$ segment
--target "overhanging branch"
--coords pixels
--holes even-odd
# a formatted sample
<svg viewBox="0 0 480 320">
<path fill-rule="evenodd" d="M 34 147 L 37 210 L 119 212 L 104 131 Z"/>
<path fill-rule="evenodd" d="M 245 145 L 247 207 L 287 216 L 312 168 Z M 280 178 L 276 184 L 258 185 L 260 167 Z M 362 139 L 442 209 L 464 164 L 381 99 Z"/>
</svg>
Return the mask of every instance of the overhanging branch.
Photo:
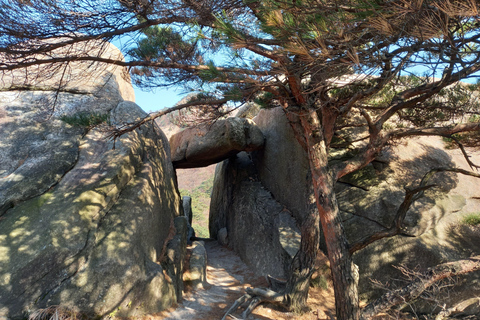
<svg viewBox="0 0 480 320">
<path fill-rule="evenodd" d="M 194 106 L 211 105 L 221 105 L 227 103 L 230 99 L 218 99 L 220 100 L 202 101 L 198 101 L 176 105 L 176 106 L 159 111 L 149 115 L 135 122 L 125 124 L 115 129 L 106 137 L 114 140 L 124 134 L 132 131 L 138 128 L 144 124 L 157 118 L 175 111 L 181 110 L 190 107 Z"/>
</svg>

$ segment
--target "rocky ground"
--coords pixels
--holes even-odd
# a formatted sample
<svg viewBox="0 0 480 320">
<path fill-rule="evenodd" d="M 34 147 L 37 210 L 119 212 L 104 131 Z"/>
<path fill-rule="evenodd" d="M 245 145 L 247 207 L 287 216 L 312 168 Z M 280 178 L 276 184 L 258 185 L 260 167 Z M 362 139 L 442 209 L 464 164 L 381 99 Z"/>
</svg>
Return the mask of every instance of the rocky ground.
<svg viewBox="0 0 480 320">
<path fill-rule="evenodd" d="M 156 315 L 148 317 L 144 320 L 173 320 L 188 319 L 192 320 L 221 319 L 224 313 L 231 305 L 237 299 L 245 292 L 245 288 L 255 286 L 266 286 L 267 284 L 264 278 L 255 276 L 233 251 L 221 246 L 215 241 L 207 241 L 205 245 L 208 255 L 207 277 L 208 285 L 204 289 L 191 290 L 187 289 L 183 300 L 176 309 L 171 309 Z M 329 280 L 326 282 L 327 290 L 320 287 L 311 288 L 309 300 L 310 311 L 302 315 L 291 313 L 274 306 L 264 305 L 257 307 L 249 319 L 258 320 L 288 320 L 293 319 L 304 320 L 333 319 L 334 307 L 333 289 Z M 324 262 L 324 258 L 318 262 Z"/>
</svg>

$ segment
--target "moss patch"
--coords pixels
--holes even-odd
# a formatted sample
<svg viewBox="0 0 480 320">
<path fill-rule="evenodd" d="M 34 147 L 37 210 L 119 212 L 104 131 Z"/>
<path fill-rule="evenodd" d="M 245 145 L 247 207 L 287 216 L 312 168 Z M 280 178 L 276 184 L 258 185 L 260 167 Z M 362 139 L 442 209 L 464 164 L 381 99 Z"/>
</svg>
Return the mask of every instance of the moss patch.
<svg viewBox="0 0 480 320">
<path fill-rule="evenodd" d="M 476 212 L 478 213 L 472 213 L 468 214 L 462 219 L 462 223 L 467 225 L 474 226 L 480 225 L 480 212 Z"/>
<path fill-rule="evenodd" d="M 84 127 L 89 128 L 97 126 L 103 123 L 110 123 L 109 114 L 92 113 L 84 112 L 79 112 L 70 116 L 64 115 L 59 118 L 64 122 L 73 126 Z"/>
</svg>

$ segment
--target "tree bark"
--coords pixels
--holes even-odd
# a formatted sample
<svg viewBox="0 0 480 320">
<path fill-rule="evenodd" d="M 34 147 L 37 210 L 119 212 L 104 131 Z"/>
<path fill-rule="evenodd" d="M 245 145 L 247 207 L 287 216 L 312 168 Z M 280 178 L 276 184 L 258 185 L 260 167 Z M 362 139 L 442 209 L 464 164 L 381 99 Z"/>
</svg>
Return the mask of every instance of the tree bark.
<svg viewBox="0 0 480 320">
<path fill-rule="evenodd" d="M 293 263 L 293 271 L 287 284 L 287 293 L 291 304 L 297 306 L 305 302 L 308 294 L 308 288 L 304 285 L 309 283 L 311 270 L 313 269 L 319 242 L 319 219 L 322 225 L 332 272 L 335 295 L 337 319 L 346 320 L 358 320 L 360 314 L 359 310 L 357 284 L 347 240 L 344 232 L 334 191 L 335 180 L 328 167 L 328 151 L 318 116 L 315 111 L 305 111 L 300 117 L 300 124 L 302 128 L 303 136 L 296 138 L 304 141 L 308 152 L 314 190 L 319 216 L 311 214 L 302 222 L 301 231 L 302 238 L 301 247 Z M 297 135 L 301 130 L 294 130 Z M 304 279 L 308 273 L 308 278 Z"/>
<path fill-rule="evenodd" d="M 292 263 L 290 275 L 286 285 L 285 292 L 286 305 L 290 309 L 299 312 L 306 308 L 311 275 L 313 271 L 318 250 L 320 234 L 319 229 L 319 216 L 311 211 L 301 225 L 301 243 L 300 248 L 293 260 Z"/>
</svg>

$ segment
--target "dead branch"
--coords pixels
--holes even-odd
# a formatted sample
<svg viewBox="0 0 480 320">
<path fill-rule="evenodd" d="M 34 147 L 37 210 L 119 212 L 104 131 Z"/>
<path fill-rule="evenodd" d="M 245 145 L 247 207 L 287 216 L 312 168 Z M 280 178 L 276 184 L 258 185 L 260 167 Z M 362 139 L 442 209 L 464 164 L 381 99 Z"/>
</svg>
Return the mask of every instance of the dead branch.
<svg viewBox="0 0 480 320">
<path fill-rule="evenodd" d="M 375 301 L 366 306 L 361 313 L 361 319 L 364 320 L 370 319 L 377 314 L 388 310 L 394 307 L 414 300 L 420 296 L 423 292 L 437 282 L 445 278 L 457 276 L 480 270 L 480 256 L 476 256 L 468 259 L 445 263 L 428 269 L 417 277 L 414 280 L 404 287 L 387 293 Z"/>
<path fill-rule="evenodd" d="M 432 185 L 427 185 L 425 186 L 421 186 L 414 189 L 409 189 L 405 188 L 406 192 L 404 200 L 397 211 L 396 215 L 392 222 L 391 227 L 375 233 L 359 240 L 351 245 L 349 250 L 351 255 L 355 252 L 364 248 L 370 244 L 384 238 L 392 237 L 403 233 L 403 222 L 409 209 L 411 205 L 418 197 L 414 196 L 434 186 Z"/>
</svg>

